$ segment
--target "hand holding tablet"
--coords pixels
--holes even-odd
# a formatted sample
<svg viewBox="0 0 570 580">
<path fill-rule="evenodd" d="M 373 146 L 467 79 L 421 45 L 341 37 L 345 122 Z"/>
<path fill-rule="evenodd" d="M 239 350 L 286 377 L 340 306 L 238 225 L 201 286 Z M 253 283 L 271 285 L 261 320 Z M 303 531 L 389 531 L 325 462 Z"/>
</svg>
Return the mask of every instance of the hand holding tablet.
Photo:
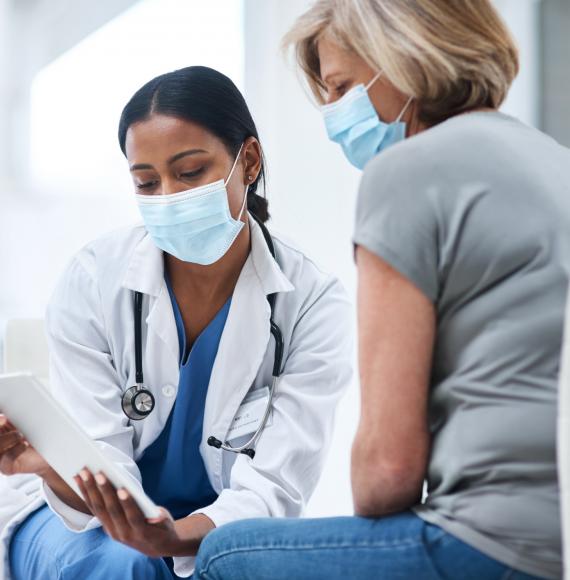
<svg viewBox="0 0 570 580">
<path fill-rule="evenodd" d="M 75 478 L 85 467 L 93 474 L 105 473 L 107 483 L 118 489 L 126 489 L 146 518 L 152 519 L 161 518 L 163 514 L 160 510 L 124 470 L 109 460 L 83 430 L 51 395 L 45 387 L 31 374 L 19 373 L 8 375 L 0 375 L 0 412 L 6 416 L 9 421 L 0 421 L 0 439 L 5 447 L 9 445 L 10 449 L 4 452 L 0 449 L 0 470 L 4 469 L 11 470 L 15 473 L 36 473 L 41 476 L 41 471 L 48 465 L 80 496 L 84 495 Z"/>
</svg>

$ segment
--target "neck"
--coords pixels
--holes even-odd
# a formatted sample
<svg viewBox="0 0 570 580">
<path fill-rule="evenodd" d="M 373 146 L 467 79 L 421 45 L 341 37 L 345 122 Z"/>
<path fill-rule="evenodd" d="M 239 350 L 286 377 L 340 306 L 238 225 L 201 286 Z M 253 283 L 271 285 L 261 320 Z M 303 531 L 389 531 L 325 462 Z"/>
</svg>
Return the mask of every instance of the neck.
<svg viewBox="0 0 570 580">
<path fill-rule="evenodd" d="M 418 108 L 417 102 L 415 99 L 410 105 L 406 117 L 408 117 L 407 126 L 407 138 L 422 132 L 428 128 L 430 128 L 426 124 L 419 120 L 418 112 Z"/>
<path fill-rule="evenodd" d="M 230 248 L 222 258 L 213 264 L 209 265 L 202 265 L 184 262 L 169 254 L 164 254 L 165 268 L 176 294 L 190 295 L 210 301 L 217 302 L 221 300 L 225 301 L 232 294 L 242 269 L 248 257 L 250 250 L 250 232 L 249 221 L 246 220 L 245 225 Z"/>
</svg>

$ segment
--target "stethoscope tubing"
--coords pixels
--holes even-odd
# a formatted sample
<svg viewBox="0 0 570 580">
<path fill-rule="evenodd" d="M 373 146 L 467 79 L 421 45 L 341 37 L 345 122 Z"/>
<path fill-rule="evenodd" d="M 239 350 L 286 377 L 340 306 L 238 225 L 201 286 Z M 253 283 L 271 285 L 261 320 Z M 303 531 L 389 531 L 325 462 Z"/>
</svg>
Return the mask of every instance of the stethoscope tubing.
<svg viewBox="0 0 570 580">
<path fill-rule="evenodd" d="M 142 337 L 142 314 L 143 294 L 135 291 L 134 308 L 135 362 L 136 386 L 129 389 L 123 394 L 122 405 L 123 410 L 129 419 L 138 421 L 147 417 L 154 410 L 155 403 L 153 395 L 144 385 L 143 370 Z M 255 452 L 253 446 L 266 426 L 270 414 L 278 379 L 282 372 L 282 363 L 284 351 L 284 343 L 281 331 L 274 319 L 276 293 L 266 296 L 270 306 L 270 330 L 275 342 L 274 361 L 272 373 L 273 376 L 268 400 L 262 420 L 255 432 L 245 444 L 237 447 L 231 446 L 228 441 L 223 442 L 212 436 L 208 438 L 207 442 L 210 446 L 230 452 L 246 454 L 253 459 Z M 271 254 L 275 260 L 276 256 L 273 241 L 269 232 L 263 223 L 251 214 L 260 227 Z M 149 410 L 141 411 L 134 408 L 135 396 L 144 394 L 148 396 L 152 406 Z"/>
<path fill-rule="evenodd" d="M 262 421 L 250 439 L 243 445 L 235 447 L 230 445 L 228 441 L 223 443 L 218 447 L 226 451 L 239 454 L 249 449 L 252 449 L 257 439 L 266 426 L 271 410 L 276 385 L 278 379 L 277 375 L 273 377 L 268 400 Z"/>
</svg>

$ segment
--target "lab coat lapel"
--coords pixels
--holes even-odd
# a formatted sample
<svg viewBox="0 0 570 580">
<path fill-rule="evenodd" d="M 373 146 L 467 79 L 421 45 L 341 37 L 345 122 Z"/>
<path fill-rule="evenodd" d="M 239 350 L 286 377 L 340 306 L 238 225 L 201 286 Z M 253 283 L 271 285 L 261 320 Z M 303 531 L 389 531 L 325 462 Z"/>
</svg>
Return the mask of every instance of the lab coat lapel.
<svg viewBox="0 0 570 580">
<path fill-rule="evenodd" d="M 153 352 L 157 352 L 152 350 L 154 345 L 153 334 L 162 341 L 178 365 L 180 355 L 179 350 L 179 344 L 176 326 L 172 304 L 168 290 L 164 281 L 158 296 L 151 300 L 150 309 L 146 321 L 148 326 L 147 349 Z"/>
<path fill-rule="evenodd" d="M 207 438 L 212 435 L 224 442 L 230 423 L 243 399 L 254 381 L 263 360 L 269 340 L 269 328 L 270 308 L 262 289 L 257 280 L 250 257 L 246 263 L 235 288 L 229 313 L 220 342 L 216 359 L 211 375 L 205 409 L 202 445 L 202 454 L 208 471 L 213 477 L 212 483 L 218 492 L 222 487 L 222 456 L 224 452 L 207 446 Z"/>
<path fill-rule="evenodd" d="M 136 246 L 130 258 L 128 266 L 122 283 L 122 287 L 153 296 L 158 296 L 164 282 L 164 271 L 163 252 L 154 243 L 148 233 L 145 232 L 143 236 Z"/>
<path fill-rule="evenodd" d="M 157 346 L 165 346 L 177 365 L 179 360 L 179 346 L 175 320 L 169 293 L 164 278 L 164 267 L 163 252 L 154 243 L 148 234 L 145 234 L 133 252 L 123 282 L 123 287 L 140 292 L 148 296 L 149 303 L 146 321 L 148 328 L 148 333 L 146 343 L 147 360 L 163 360 L 155 355 L 163 350 Z M 163 345 L 157 345 L 156 338 L 161 341 Z"/>
<path fill-rule="evenodd" d="M 207 439 L 212 436 L 224 441 L 233 418 L 248 391 L 253 385 L 268 349 L 270 338 L 270 320 L 271 310 L 266 296 L 272 293 L 292 291 L 294 288 L 271 255 L 258 225 L 250 219 L 252 249 L 237 282 L 225 327 L 221 338 L 215 363 L 211 375 L 205 409 L 203 434 L 201 446 L 201 452 L 214 487 L 219 492 L 222 488 L 222 464 L 224 452 L 207 445 Z"/>
</svg>

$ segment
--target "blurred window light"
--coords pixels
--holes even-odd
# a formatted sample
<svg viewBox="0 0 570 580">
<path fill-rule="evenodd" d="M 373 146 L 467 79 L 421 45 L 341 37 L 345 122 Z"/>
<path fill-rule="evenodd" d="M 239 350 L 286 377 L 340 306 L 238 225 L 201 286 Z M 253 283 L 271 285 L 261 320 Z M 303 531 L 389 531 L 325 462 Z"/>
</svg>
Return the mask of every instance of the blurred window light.
<svg viewBox="0 0 570 580">
<path fill-rule="evenodd" d="M 109 194 L 131 187 L 125 161 L 119 148 L 117 138 L 118 121 L 123 107 L 134 92 L 150 79 L 165 72 L 192 65 L 203 65 L 215 68 L 231 77 L 239 88 L 243 88 L 244 67 L 243 0 L 142 0 L 88 37 L 42 70 L 33 81 L 31 100 L 31 141 L 30 172 L 33 184 L 44 192 L 103 193 Z"/>
</svg>

